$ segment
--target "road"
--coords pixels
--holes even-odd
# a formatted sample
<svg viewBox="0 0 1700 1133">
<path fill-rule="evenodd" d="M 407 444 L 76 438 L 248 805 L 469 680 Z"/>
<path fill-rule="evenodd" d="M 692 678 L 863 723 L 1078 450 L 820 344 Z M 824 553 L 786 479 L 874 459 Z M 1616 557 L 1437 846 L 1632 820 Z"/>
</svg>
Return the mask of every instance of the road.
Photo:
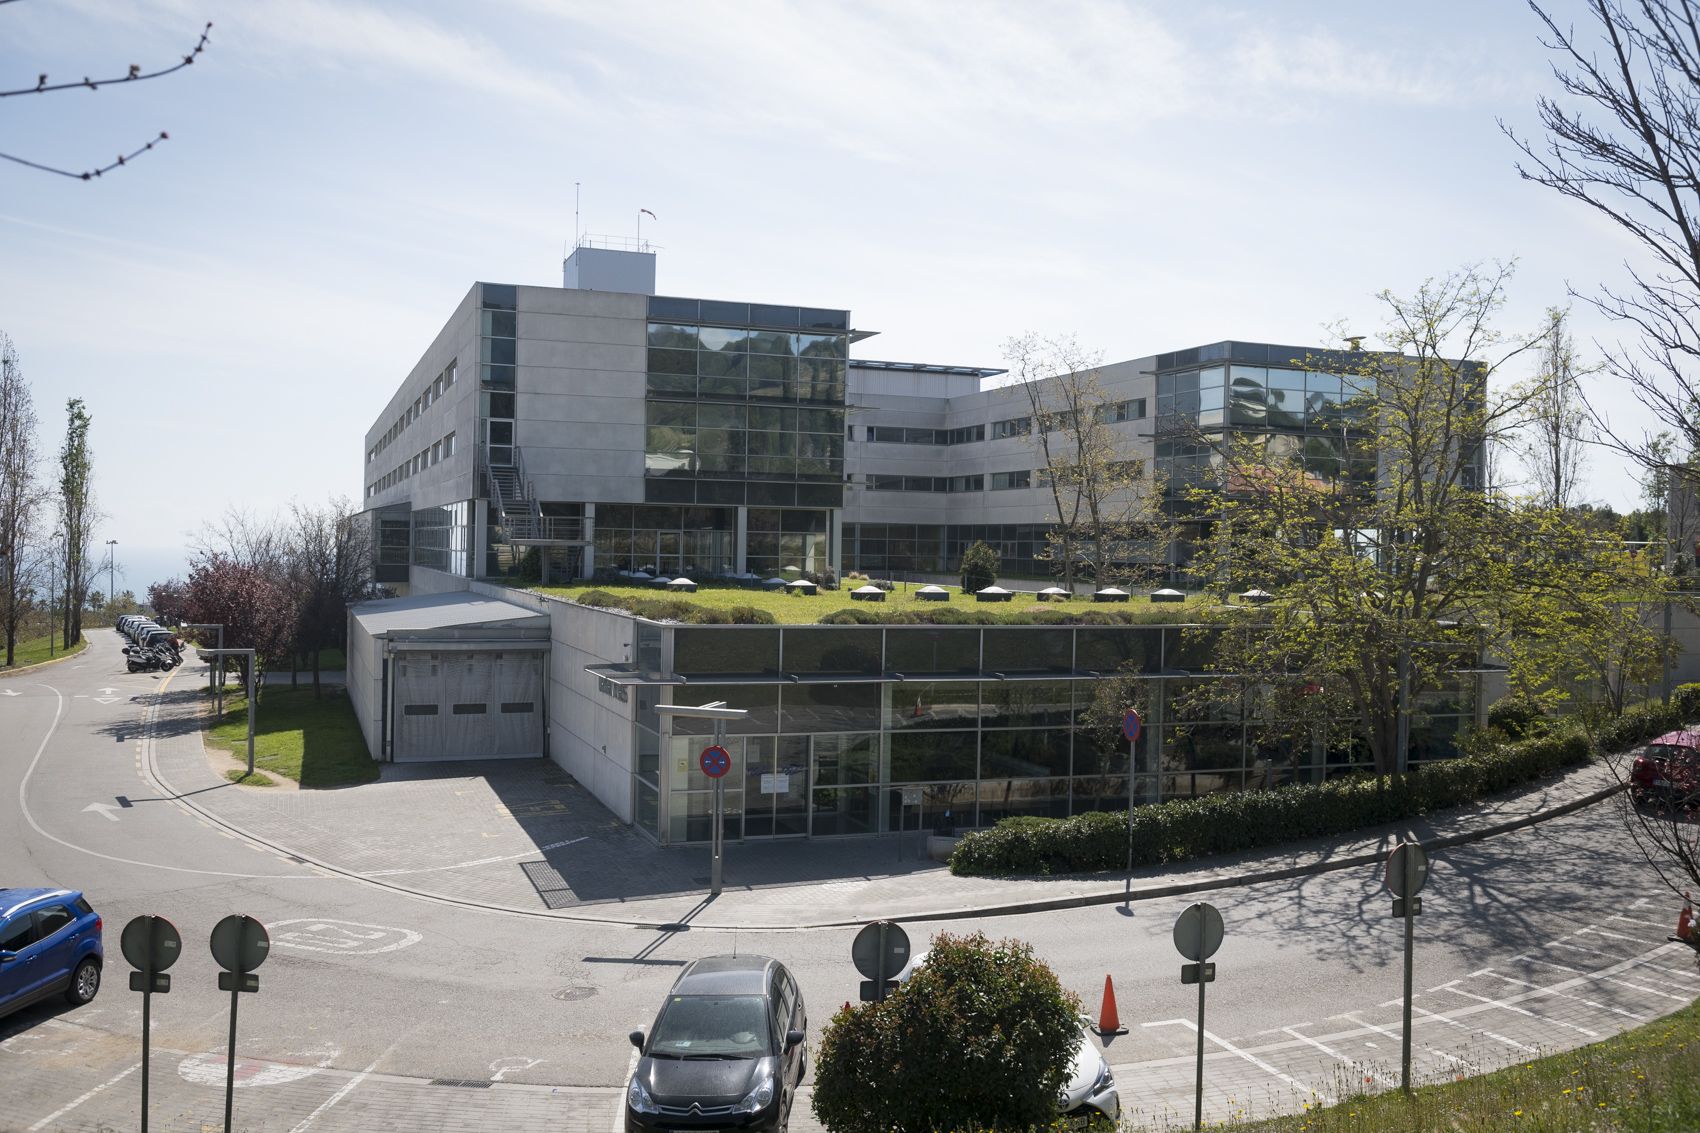
<svg viewBox="0 0 1700 1133">
<path fill-rule="evenodd" d="M 731 950 L 776 955 L 795 970 L 810 1007 L 812 1043 L 834 1008 L 857 995 L 848 929 L 667 932 L 511 915 L 420 897 L 323 872 L 216 828 L 158 790 L 142 759 L 160 674 L 125 674 L 114 640 L 101 634 L 77 659 L 0 683 L 0 884 L 82 887 L 105 919 L 109 973 L 100 997 L 84 1008 L 43 1005 L 0 1020 L 0 1130 L 131 1128 L 138 1104 L 140 997 L 126 990 L 117 932 L 135 914 L 167 915 L 186 939 L 170 993 L 154 1002 L 153 1122 L 156 1129 L 219 1127 L 230 996 L 219 993 L 205 935 L 221 916 L 244 911 L 271 927 L 274 952 L 240 1007 L 238 1128 L 285 1130 L 395 1128 L 612 1128 L 632 1054 L 625 1033 L 648 1024 L 681 962 Z M 1664 942 L 1670 905 L 1606 804 L 1437 857 L 1417 931 L 1418 1071 L 1445 1078 L 1536 1052 L 1578 1045 L 1676 1008 L 1700 991 L 1692 960 Z M 1214 894 L 1228 926 L 1208 1004 L 1210 1113 L 1285 1107 L 1397 1076 L 1401 934 L 1374 871 L 1346 871 Z M 1190 1113 L 1196 989 L 1182 986 L 1169 929 L 1189 898 L 911 927 L 917 944 L 937 928 L 1027 939 L 1095 1015 L 1107 973 L 1130 1031 L 1105 1047 L 1134 1114 Z M 311 792 L 278 793 L 277 807 L 309 806 Z M 795 1127 L 814 1128 L 813 1116 L 799 1107 Z"/>
</svg>

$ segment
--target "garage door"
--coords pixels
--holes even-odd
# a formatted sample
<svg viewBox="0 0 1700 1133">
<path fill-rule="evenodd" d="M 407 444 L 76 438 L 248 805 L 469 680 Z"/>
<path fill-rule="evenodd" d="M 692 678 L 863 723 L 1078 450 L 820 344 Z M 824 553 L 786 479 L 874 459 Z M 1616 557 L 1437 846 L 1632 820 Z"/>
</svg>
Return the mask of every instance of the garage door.
<svg viewBox="0 0 1700 1133">
<path fill-rule="evenodd" d="M 396 731 L 391 756 L 396 761 L 541 756 L 544 750 L 543 653 L 510 651 L 445 652 L 398 651 L 392 667 Z"/>
</svg>

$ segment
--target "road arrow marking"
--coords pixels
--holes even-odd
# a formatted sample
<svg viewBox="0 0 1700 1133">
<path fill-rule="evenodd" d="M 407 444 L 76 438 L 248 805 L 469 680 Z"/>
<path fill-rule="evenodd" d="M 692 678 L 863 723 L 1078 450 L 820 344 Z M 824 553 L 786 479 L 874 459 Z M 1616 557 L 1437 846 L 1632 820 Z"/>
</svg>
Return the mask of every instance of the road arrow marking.
<svg viewBox="0 0 1700 1133">
<path fill-rule="evenodd" d="M 90 804 L 83 809 L 85 813 L 91 811 L 99 813 L 110 821 L 117 822 L 118 818 L 114 812 L 120 808 L 110 804 L 97 802 Z"/>
<path fill-rule="evenodd" d="M 17 696 L 18 694 L 15 690 L 11 689 L 4 690 L 5 695 L 10 696 Z"/>
<path fill-rule="evenodd" d="M 116 695 L 118 690 L 110 687 L 104 687 L 96 690 L 103 695 Z"/>
<path fill-rule="evenodd" d="M 113 696 L 100 696 L 98 697 L 94 697 L 97 703 L 108 704 L 115 702 L 120 698 Z"/>
</svg>

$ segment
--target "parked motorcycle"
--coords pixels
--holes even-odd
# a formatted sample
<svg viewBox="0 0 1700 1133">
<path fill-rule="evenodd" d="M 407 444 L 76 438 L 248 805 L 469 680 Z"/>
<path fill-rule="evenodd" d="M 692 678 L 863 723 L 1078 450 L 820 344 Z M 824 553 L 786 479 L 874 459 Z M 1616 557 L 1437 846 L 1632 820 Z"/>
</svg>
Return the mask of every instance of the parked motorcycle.
<svg viewBox="0 0 1700 1133">
<path fill-rule="evenodd" d="M 123 648 L 128 669 L 130 673 L 146 672 L 169 671 L 181 663 L 181 657 L 166 645 L 147 646 L 136 645 Z"/>
</svg>

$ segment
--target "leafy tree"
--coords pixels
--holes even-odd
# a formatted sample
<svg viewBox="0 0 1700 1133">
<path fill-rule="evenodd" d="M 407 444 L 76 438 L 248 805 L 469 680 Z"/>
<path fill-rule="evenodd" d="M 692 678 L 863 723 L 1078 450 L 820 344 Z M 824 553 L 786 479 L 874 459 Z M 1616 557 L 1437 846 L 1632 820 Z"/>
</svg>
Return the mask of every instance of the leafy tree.
<svg viewBox="0 0 1700 1133">
<path fill-rule="evenodd" d="M 294 605 L 285 587 L 256 566 L 239 563 L 218 553 L 198 556 L 191 566 L 183 606 L 183 619 L 188 622 L 224 625 L 223 643 L 226 648 L 255 648 L 260 667 L 288 657 L 294 623 Z"/>
<path fill-rule="evenodd" d="M 292 654 L 310 654 L 315 696 L 320 695 L 320 650 L 345 644 L 348 605 L 364 596 L 370 585 L 372 556 L 367 526 L 349 500 L 338 497 L 322 508 L 293 504 L 288 535 L 289 584 L 296 607 L 296 624 Z"/>
<path fill-rule="evenodd" d="M 959 567 L 962 588 L 965 593 L 973 593 L 995 584 L 1001 569 L 1001 559 L 996 550 L 983 541 L 976 541 L 964 551 Z"/>
<path fill-rule="evenodd" d="M 1426 692 L 1445 692 L 1481 651 L 1511 659 L 1513 688 L 1558 698 L 1575 661 L 1523 642 L 1556 642 L 1577 621 L 1624 630 L 1610 615 L 1627 584 L 1620 551 L 1607 555 L 1579 509 L 1564 511 L 1499 497 L 1481 483 L 1480 456 L 1484 442 L 1519 425 L 1529 392 L 1495 393 L 1490 379 L 1526 345 L 1504 339 L 1491 328 L 1509 270 L 1469 268 L 1426 283 L 1411 297 L 1384 294 L 1386 351 L 1342 351 L 1312 367 L 1340 370 L 1355 394 L 1343 408 L 1338 428 L 1350 432 L 1345 474 L 1319 473 L 1278 437 L 1242 436 L 1218 445 L 1219 475 L 1196 494 L 1201 510 L 1216 517 L 1193 567 L 1222 600 L 1252 584 L 1275 592 L 1274 603 L 1228 614 L 1216 630 L 1211 668 L 1220 676 L 1195 688 L 1192 713 L 1245 712 L 1266 731 L 1304 742 L 1362 740 L 1378 773 L 1402 772 L 1408 759 L 1411 710 Z"/>
<path fill-rule="evenodd" d="M 73 398 L 67 401 L 67 428 L 59 456 L 58 502 L 64 586 L 63 639 L 67 649 L 81 640 L 82 614 L 86 606 L 93 570 L 89 557 L 97 514 L 94 504 L 92 473 L 92 452 L 89 445 L 90 418 L 81 399 Z"/>
<path fill-rule="evenodd" d="M 180 579 L 174 577 L 162 582 L 150 584 L 147 594 L 147 604 L 155 619 L 162 625 L 178 625 L 191 620 L 185 616 L 185 612 L 188 592 L 186 584 Z"/>
<path fill-rule="evenodd" d="M 839 1011 L 826 1029 L 818 1056 L 812 1108 L 831 1133 L 889 1133 L 893 1130 L 1024 1130 L 1056 1121 L 1056 1101 L 1081 1038 L 1079 998 L 1062 988 L 1053 972 L 1022 941 L 991 941 L 980 933 L 961 937 L 940 933 L 934 940 L 925 963 L 887 1000 Z"/>
<path fill-rule="evenodd" d="M 1008 340 L 1002 349 L 1027 397 L 1030 414 L 1024 426 L 1040 466 L 1032 472 L 1051 497 L 1051 512 L 1045 554 L 1068 590 L 1081 573 L 1103 587 L 1129 574 L 1133 563 L 1162 561 L 1174 533 L 1162 510 L 1163 486 L 1139 459 L 1131 458 L 1113 426 L 1115 404 L 1103 388 L 1100 356 L 1083 349 L 1073 337 L 1047 338 L 1029 334 Z"/>
<path fill-rule="evenodd" d="M 1557 308 L 1547 311 L 1547 324 L 1539 340 L 1539 370 L 1527 403 L 1527 421 L 1520 450 L 1537 502 L 1546 507 L 1562 510 L 1575 504 L 1577 491 L 1586 467 L 1586 447 L 1592 435 L 1579 380 L 1586 373 L 1579 367 L 1568 325 L 1568 312 Z"/>
<path fill-rule="evenodd" d="M 38 505 L 36 419 L 31 392 L 11 339 L 0 332 L 0 628 L 5 638 L 5 665 L 13 665 L 20 624 L 28 608 L 33 578 L 31 545 L 35 535 Z"/>
</svg>

